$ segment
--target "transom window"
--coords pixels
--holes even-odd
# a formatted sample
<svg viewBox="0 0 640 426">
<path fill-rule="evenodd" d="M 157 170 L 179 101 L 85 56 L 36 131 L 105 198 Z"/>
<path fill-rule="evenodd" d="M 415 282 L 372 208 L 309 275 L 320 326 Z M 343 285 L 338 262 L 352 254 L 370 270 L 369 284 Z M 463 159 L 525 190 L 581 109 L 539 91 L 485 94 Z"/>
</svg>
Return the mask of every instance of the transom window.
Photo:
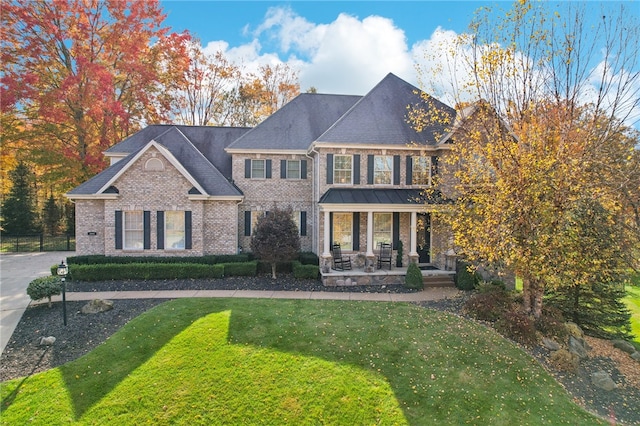
<svg viewBox="0 0 640 426">
<path fill-rule="evenodd" d="M 286 178 L 289 179 L 300 179 L 301 177 L 301 164 L 300 160 L 287 160 L 286 163 Z"/>
<path fill-rule="evenodd" d="M 374 184 L 392 184 L 393 160 L 393 156 L 374 156 Z"/>
<path fill-rule="evenodd" d="M 334 184 L 352 184 L 352 156 L 348 155 L 334 155 Z"/>
<path fill-rule="evenodd" d="M 378 247 L 379 243 L 386 243 L 391 244 L 392 240 L 392 213 L 373 213 L 373 231 L 374 247 Z"/>
<path fill-rule="evenodd" d="M 144 243 L 144 228 L 143 211 L 123 211 L 123 249 L 127 250 L 132 250 L 143 249 Z"/>
<path fill-rule="evenodd" d="M 251 178 L 258 179 L 264 179 L 266 176 L 266 171 L 265 160 L 263 159 L 252 159 L 251 162 Z"/>
<path fill-rule="evenodd" d="M 170 249 L 185 249 L 185 216 L 184 211 L 165 211 L 165 248 Z"/>
<path fill-rule="evenodd" d="M 413 162 L 412 167 L 412 184 L 417 185 L 430 185 L 431 173 L 431 160 L 429 157 L 419 156 L 411 158 Z"/>
<path fill-rule="evenodd" d="M 342 250 L 352 250 L 353 248 L 352 233 L 353 235 L 352 213 L 333 213 L 333 241 L 340 244 Z"/>
</svg>

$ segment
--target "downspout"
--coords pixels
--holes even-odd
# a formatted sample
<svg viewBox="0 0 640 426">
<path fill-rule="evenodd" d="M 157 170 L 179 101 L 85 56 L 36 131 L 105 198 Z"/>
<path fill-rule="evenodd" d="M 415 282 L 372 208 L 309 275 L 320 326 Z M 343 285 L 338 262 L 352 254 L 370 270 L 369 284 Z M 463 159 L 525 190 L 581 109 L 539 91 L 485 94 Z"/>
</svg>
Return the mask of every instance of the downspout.
<svg viewBox="0 0 640 426">
<path fill-rule="evenodd" d="M 320 154 L 315 149 L 314 143 L 311 144 L 311 149 L 304 155 L 311 160 L 314 167 L 312 187 L 312 222 L 314 225 L 314 231 L 312 234 L 312 251 L 315 251 L 319 255 L 320 251 L 318 246 L 319 238 L 319 219 L 318 212 L 319 208 L 318 204 L 319 198 L 319 164 Z M 314 153 L 317 155 L 310 155 L 310 153 Z"/>
</svg>

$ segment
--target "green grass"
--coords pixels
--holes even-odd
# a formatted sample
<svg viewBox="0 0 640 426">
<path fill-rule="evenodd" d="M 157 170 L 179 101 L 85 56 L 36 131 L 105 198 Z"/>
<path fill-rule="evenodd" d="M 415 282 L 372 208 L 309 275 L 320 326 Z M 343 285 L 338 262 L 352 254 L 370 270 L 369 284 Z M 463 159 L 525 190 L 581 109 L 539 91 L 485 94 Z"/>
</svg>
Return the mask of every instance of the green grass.
<svg viewBox="0 0 640 426">
<path fill-rule="evenodd" d="M 637 348 L 640 348 L 640 286 L 634 286 L 626 285 L 627 296 L 623 299 L 631 313 L 631 330 L 635 337 L 634 340 Z"/>
<path fill-rule="evenodd" d="M 406 304 L 330 301 L 245 299 L 182 299 L 164 303 L 133 320 L 91 353 L 69 364 L 26 378 L 2 384 L 2 424 L 190 424 L 282 424 L 383 425 L 482 424 L 502 425 L 577 424 L 603 424 L 571 402 L 565 391 L 533 358 L 489 329 L 455 316 Z"/>
</svg>

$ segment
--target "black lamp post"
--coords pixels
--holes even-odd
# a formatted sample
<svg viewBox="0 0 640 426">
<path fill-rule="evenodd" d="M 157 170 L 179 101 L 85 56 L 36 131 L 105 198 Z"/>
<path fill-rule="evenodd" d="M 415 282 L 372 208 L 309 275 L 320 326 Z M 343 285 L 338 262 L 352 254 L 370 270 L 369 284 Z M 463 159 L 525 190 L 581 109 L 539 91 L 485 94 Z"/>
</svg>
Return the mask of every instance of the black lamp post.
<svg viewBox="0 0 640 426">
<path fill-rule="evenodd" d="M 57 269 L 57 276 L 61 277 L 62 285 L 62 291 L 63 313 L 63 321 L 65 326 L 67 325 L 66 304 L 66 284 L 65 280 L 68 273 L 68 267 L 63 260 Z"/>
</svg>

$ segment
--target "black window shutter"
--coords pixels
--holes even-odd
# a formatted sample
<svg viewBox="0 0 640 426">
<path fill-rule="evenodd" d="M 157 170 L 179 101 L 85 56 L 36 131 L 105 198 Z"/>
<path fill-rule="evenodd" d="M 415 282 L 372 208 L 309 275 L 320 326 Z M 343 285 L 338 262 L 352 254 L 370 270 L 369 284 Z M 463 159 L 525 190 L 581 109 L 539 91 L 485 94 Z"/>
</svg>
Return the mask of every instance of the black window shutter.
<svg viewBox="0 0 640 426">
<path fill-rule="evenodd" d="M 353 156 L 353 181 L 354 185 L 359 185 L 360 183 L 360 156 L 361 155 L 357 154 Z"/>
<path fill-rule="evenodd" d="M 281 160 L 280 163 L 280 178 L 282 179 L 286 179 L 287 165 L 287 160 Z"/>
<path fill-rule="evenodd" d="M 438 175 L 438 157 L 436 156 L 432 156 L 431 159 L 431 173 L 432 177 L 434 177 Z"/>
<path fill-rule="evenodd" d="M 353 215 L 353 250 L 356 251 L 360 250 L 359 241 L 360 243 L 360 212 L 354 212 Z"/>
<path fill-rule="evenodd" d="M 251 159 L 245 159 L 245 178 L 251 178 Z"/>
<path fill-rule="evenodd" d="M 122 217 L 123 212 L 119 210 L 115 210 L 115 249 L 123 249 L 123 238 L 122 221 Z"/>
<path fill-rule="evenodd" d="M 302 236 L 306 236 L 307 234 L 307 212 L 305 211 L 301 211 L 300 214 L 300 235 Z"/>
<path fill-rule="evenodd" d="M 393 212 L 392 234 L 393 242 L 393 248 L 397 250 L 398 244 L 399 246 L 400 237 L 399 233 L 400 227 L 400 216 L 399 212 Z"/>
<path fill-rule="evenodd" d="M 164 211 L 158 211 L 156 212 L 157 216 L 157 248 L 160 249 L 164 249 Z"/>
<path fill-rule="evenodd" d="M 185 249 L 192 249 L 192 212 L 190 211 L 185 211 Z"/>
<path fill-rule="evenodd" d="M 147 250 L 150 249 L 151 244 L 150 243 L 151 239 L 150 224 L 150 211 L 143 211 L 143 249 Z"/>
<path fill-rule="evenodd" d="M 393 160 L 393 184 L 396 185 L 400 185 L 400 155 L 394 155 Z"/>
<path fill-rule="evenodd" d="M 272 177 L 272 160 L 268 159 L 266 160 L 265 161 L 266 172 L 265 176 L 268 180 L 269 179 Z"/>
<path fill-rule="evenodd" d="M 412 165 L 413 161 L 412 160 L 412 156 L 406 156 L 406 185 L 412 185 Z"/>
<path fill-rule="evenodd" d="M 307 160 L 301 160 L 301 162 L 300 175 L 301 179 L 307 179 Z"/>
<path fill-rule="evenodd" d="M 326 176 L 326 183 L 329 184 L 333 184 L 333 154 L 327 154 Z"/>
<path fill-rule="evenodd" d="M 367 164 L 367 184 L 372 185 L 374 180 L 374 155 L 368 155 Z"/>
<path fill-rule="evenodd" d="M 244 214 L 244 236 L 251 236 L 251 211 L 245 211 Z"/>
</svg>

